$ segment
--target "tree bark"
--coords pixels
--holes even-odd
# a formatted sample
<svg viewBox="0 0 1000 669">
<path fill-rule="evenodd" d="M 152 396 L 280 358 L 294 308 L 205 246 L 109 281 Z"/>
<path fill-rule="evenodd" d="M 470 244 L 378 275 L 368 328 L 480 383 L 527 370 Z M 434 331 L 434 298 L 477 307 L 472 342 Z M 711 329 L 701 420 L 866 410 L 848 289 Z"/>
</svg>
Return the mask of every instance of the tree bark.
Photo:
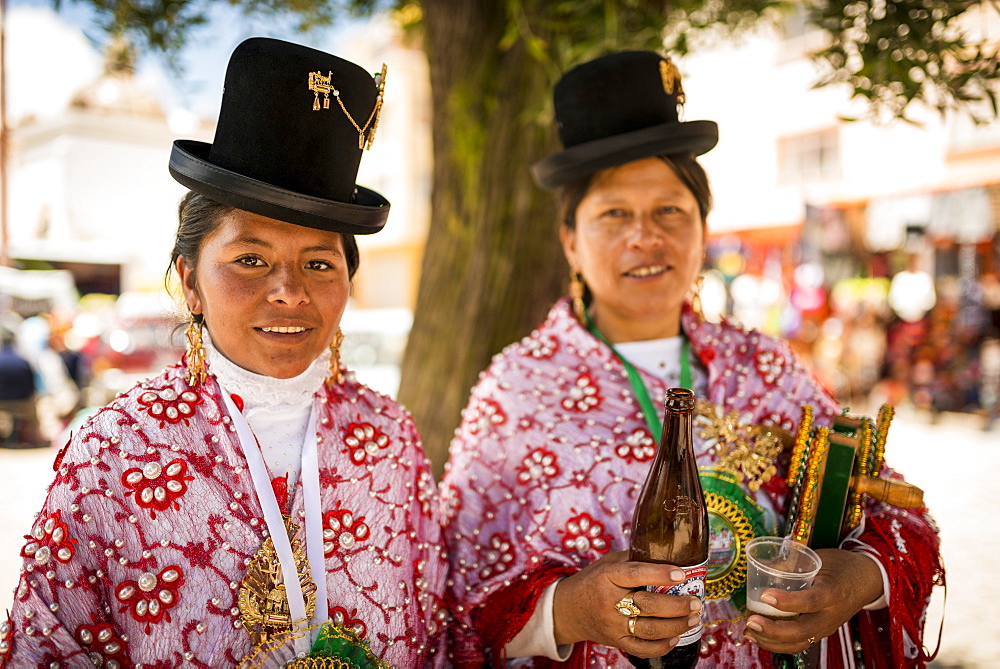
<svg viewBox="0 0 1000 669">
<path fill-rule="evenodd" d="M 424 30 L 431 75 L 434 165 L 431 220 L 412 329 L 403 363 L 399 399 L 413 414 L 437 476 L 442 472 L 449 444 L 472 386 L 493 355 L 528 332 L 541 321 L 553 301 L 564 291 L 566 266 L 558 240 L 552 195 L 538 188 L 530 178 L 529 165 L 556 148 L 550 126 L 537 120 L 541 102 L 551 94 L 551 84 L 542 66 L 527 54 L 522 40 L 504 52 L 498 46 L 505 26 L 504 3 L 461 0 L 424 0 Z"/>
</svg>

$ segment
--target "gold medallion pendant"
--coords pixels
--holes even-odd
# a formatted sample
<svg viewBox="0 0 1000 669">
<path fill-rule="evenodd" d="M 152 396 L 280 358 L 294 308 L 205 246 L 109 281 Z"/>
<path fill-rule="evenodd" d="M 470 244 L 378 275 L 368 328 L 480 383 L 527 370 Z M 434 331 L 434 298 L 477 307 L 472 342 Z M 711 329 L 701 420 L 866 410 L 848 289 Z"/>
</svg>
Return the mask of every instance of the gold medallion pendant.
<svg viewBox="0 0 1000 669">
<path fill-rule="evenodd" d="M 268 537 L 251 560 L 240 586 L 238 601 L 241 624 L 250 636 L 252 645 L 257 647 L 283 636 L 287 637 L 293 630 L 294 625 L 291 616 L 280 563 L 271 537 Z M 296 537 L 299 528 L 288 515 L 282 515 L 292 550 L 296 571 L 305 601 L 306 617 L 311 618 L 316 608 L 316 587 L 311 578 L 305 547 Z"/>
</svg>

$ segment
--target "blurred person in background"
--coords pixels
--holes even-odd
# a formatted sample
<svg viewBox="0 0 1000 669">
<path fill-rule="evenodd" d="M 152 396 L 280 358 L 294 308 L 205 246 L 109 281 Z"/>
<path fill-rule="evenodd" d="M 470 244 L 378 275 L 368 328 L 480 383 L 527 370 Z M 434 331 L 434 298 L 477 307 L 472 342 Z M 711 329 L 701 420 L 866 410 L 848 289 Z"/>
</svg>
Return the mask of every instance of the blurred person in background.
<svg viewBox="0 0 1000 669">
<path fill-rule="evenodd" d="M 68 419 L 72 416 L 80 400 L 80 391 L 70 376 L 61 356 L 51 347 L 52 331 L 50 314 L 41 314 L 24 319 L 20 326 L 18 336 L 19 349 L 32 366 L 35 372 L 39 421 L 41 433 L 46 440 L 50 440 L 59 435 Z"/>
<path fill-rule="evenodd" d="M 385 69 L 378 76 L 331 54 L 277 40 L 253 37 L 234 49 L 226 75 L 222 107 L 213 144 L 178 139 L 170 156 L 170 174 L 191 191 L 182 200 L 170 268 L 177 273 L 190 317 L 183 360 L 125 392 L 84 423 L 55 461 L 56 478 L 20 553 L 25 562 L 8 622 L 0 626 L 0 665 L 12 667 L 65 666 L 287 666 L 425 666 L 434 664 L 446 616 L 441 597 L 445 575 L 434 483 L 414 423 L 405 409 L 355 381 L 339 363 L 340 322 L 359 260 L 355 235 L 379 232 L 386 222 L 390 205 L 382 196 L 355 183 L 364 145 L 372 141 L 381 108 Z"/>
<path fill-rule="evenodd" d="M 624 653 L 649 658 L 674 652 L 680 635 L 705 624 L 695 650 L 705 667 L 771 667 L 774 653 L 794 653 L 816 645 L 827 667 L 859 651 L 869 667 L 923 665 L 927 658 L 921 644 L 924 612 L 933 584 L 942 577 L 936 529 L 923 509 L 906 511 L 871 502 L 862 525 L 836 548 L 822 550 L 823 568 L 811 589 L 801 593 L 768 591 L 769 604 L 801 614 L 795 621 L 777 621 L 741 612 L 742 581 L 721 576 L 741 559 L 725 529 L 737 526 L 726 514 L 742 508 L 754 535 L 782 534 L 788 509 L 787 458 L 774 431 L 792 429 L 804 404 L 814 407 L 817 424 L 827 424 L 841 409 L 783 341 L 731 324 L 706 322 L 689 299 L 702 266 L 711 193 L 706 175 L 695 158 L 716 146 L 718 131 L 714 121 L 680 121 L 683 92 L 676 66 L 653 52 L 619 52 L 585 63 L 564 74 L 553 90 L 556 122 L 564 150 L 537 162 L 532 170 L 541 187 L 558 190 L 559 232 L 571 273 L 570 298 L 558 301 L 541 327 L 497 355 L 474 389 L 453 443 L 442 487 L 455 614 L 454 661 L 462 667 L 509 661 L 510 666 L 545 666 L 568 661 L 573 666 L 630 667 Z M 669 386 L 691 387 L 697 393 L 695 448 L 705 490 L 727 500 L 718 506 L 711 546 L 731 546 L 727 554 L 713 555 L 705 607 L 695 598 L 646 591 L 644 586 L 672 586 L 684 582 L 685 574 L 670 565 L 629 562 L 627 550 L 633 507 L 656 450 L 661 406 Z"/>
<path fill-rule="evenodd" d="M 14 332 L 0 324 L 0 446 L 11 448 L 32 447 L 42 445 L 42 440 L 38 430 L 37 410 L 35 404 L 35 374 L 30 363 L 18 353 L 15 346 L 16 340 Z"/>
</svg>

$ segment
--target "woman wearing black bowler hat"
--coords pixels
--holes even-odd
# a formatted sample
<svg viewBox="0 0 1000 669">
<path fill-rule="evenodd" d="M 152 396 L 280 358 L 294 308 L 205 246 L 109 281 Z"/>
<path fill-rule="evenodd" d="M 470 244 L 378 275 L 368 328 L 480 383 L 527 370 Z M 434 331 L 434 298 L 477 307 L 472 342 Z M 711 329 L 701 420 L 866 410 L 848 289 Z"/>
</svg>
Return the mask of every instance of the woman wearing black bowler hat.
<svg viewBox="0 0 1000 669">
<path fill-rule="evenodd" d="M 506 659 L 514 666 L 631 666 L 627 658 L 666 658 L 664 666 L 760 667 L 772 667 L 775 653 L 795 653 L 814 645 L 824 667 L 855 666 L 861 655 L 866 666 L 920 666 L 928 659 L 921 643 L 924 610 L 934 581 L 942 578 L 936 530 L 922 509 L 909 511 L 870 503 L 861 526 L 837 548 L 821 550 L 824 566 L 812 588 L 801 594 L 766 590 L 764 598 L 772 607 L 801 614 L 794 622 L 743 614 L 745 561 L 738 547 L 752 536 L 782 534 L 789 498 L 785 480 L 788 464 L 774 427 L 792 430 L 805 404 L 814 407 L 817 424 L 828 424 L 840 408 L 783 342 L 726 322 L 714 324 L 701 319 L 695 286 L 705 252 L 706 218 L 712 203 L 708 180 L 696 157 L 714 148 L 719 134 L 715 122 L 679 120 L 684 98 L 679 72 L 670 60 L 650 52 L 618 52 L 568 70 L 553 90 L 555 113 L 563 150 L 534 164 L 533 175 L 542 188 L 557 190 L 560 236 L 571 271 L 570 298 L 558 301 L 541 327 L 497 356 L 475 386 L 452 447 L 442 489 L 455 615 L 452 656 L 457 665 L 477 666 Z M 704 605 L 696 596 L 644 591 L 643 586 L 691 586 L 696 576 L 675 567 L 627 561 L 632 509 L 652 461 L 660 431 L 658 407 L 670 386 L 692 388 L 697 395 L 695 446 L 713 527 L 709 561 Z"/>
<path fill-rule="evenodd" d="M 444 662 L 438 651 L 446 618 L 442 592 L 445 575 L 434 483 L 413 421 L 403 407 L 357 383 L 339 363 L 340 322 L 359 260 L 354 235 L 377 233 L 385 223 L 390 205 L 381 195 L 354 183 L 362 153 L 374 138 L 382 103 L 385 69 L 374 76 L 342 58 L 287 42 L 257 37 L 241 43 L 231 55 L 215 142 L 176 141 L 170 159 L 170 174 L 190 190 L 179 206 L 180 223 L 171 259 L 190 313 L 187 353 L 179 363 L 126 392 L 84 424 L 58 456 L 49 495 L 21 550 L 24 566 L 9 619 L 0 629 L 0 665 L 14 667 L 102 665 L 108 667 L 336 666 L 421 667 Z"/>
</svg>

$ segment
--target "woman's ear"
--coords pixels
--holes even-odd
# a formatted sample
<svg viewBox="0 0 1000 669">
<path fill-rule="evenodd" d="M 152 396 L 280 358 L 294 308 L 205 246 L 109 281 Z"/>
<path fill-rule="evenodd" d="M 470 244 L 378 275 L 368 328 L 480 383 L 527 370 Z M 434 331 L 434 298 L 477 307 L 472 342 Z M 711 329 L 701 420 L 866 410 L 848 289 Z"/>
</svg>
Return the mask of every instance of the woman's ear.
<svg viewBox="0 0 1000 669">
<path fill-rule="evenodd" d="M 563 248 L 564 254 L 572 272 L 579 272 L 579 264 L 577 260 L 575 245 L 576 241 L 576 232 L 563 224 L 560 228 L 560 241 Z"/>
<path fill-rule="evenodd" d="M 199 294 L 196 283 L 194 267 L 189 265 L 183 255 L 179 255 L 175 262 L 175 269 L 179 278 L 186 303 L 192 314 L 202 314 L 202 308 Z"/>
</svg>

